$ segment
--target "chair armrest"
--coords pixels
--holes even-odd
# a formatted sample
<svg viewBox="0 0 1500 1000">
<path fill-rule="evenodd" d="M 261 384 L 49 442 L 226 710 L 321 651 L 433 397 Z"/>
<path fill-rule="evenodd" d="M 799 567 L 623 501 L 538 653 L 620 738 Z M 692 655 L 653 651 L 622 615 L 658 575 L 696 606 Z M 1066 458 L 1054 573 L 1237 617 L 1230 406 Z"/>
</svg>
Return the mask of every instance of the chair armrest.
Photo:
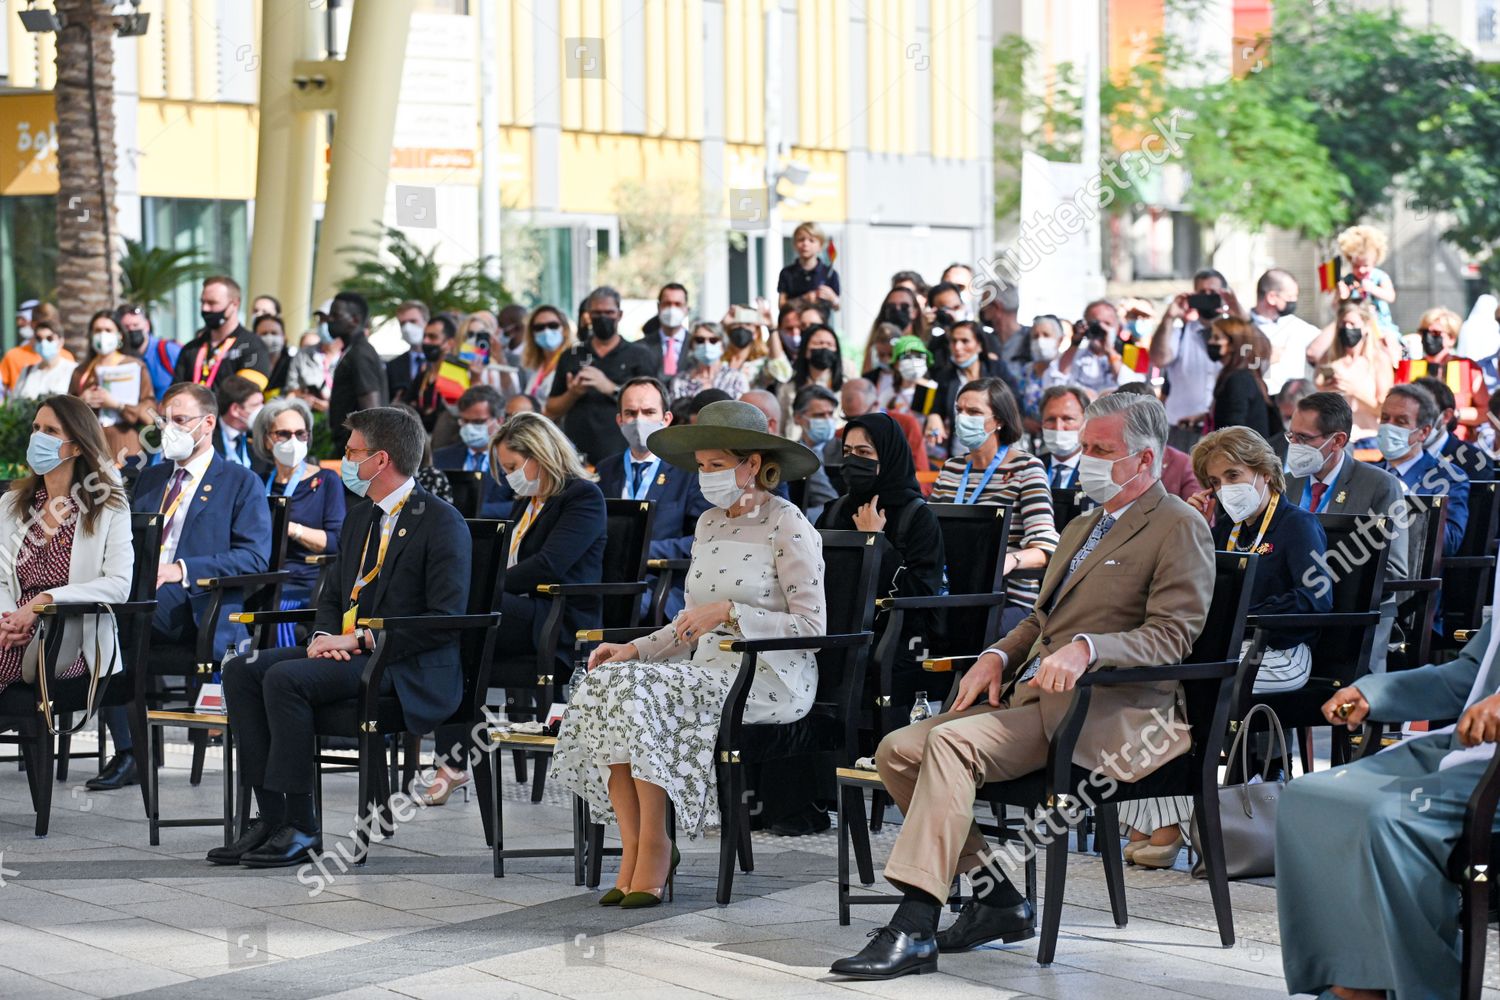
<svg viewBox="0 0 1500 1000">
<path fill-rule="evenodd" d="M 1455 873 L 1464 882 L 1485 880 L 1491 862 L 1492 827 L 1497 806 L 1500 801 L 1500 754 L 1496 754 L 1490 761 L 1483 776 L 1476 786 L 1468 801 L 1463 820 L 1462 833 L 1451 858 L 1459 870 Z"/>
<path fill-rule="evenodd" d="M 676 571 L 685 571 L 690 568 L 692 562 L 688 559 L 648 559 L 647 564 L 647 569 L 658 572 L 667 570 Z"/>
<path fill-rule="evenodd" d="M 723 652 L 754 653 L 772 651 L 799 650 L 815 650 L 852 647 L 866 644 L 873 640 L 875 633 L 868 631 L 855 633 L 826 635 L 792 639 L 785 638 L 753 640 L 745 639 L 733 639 L 720 641 L 719 647 Z"/>
<path fill-rule="evenodd" d="M 1041 580 L 1045 575 L 1046 567 L 1021 567 L 1013 570 L 1005 575 L 1006 580 Z"/>
<path fill-rule="evenodd" d="M 1168 666 L 1125 668 L 1105 668 L 1085 673 L 1078 678 L 1074 686 L 1114 686 L 1126 684 L 1152 683 L 1164 681 L 1183 681 L 1221 679 L 1234 676 L 1239 666 L 1239 661 L 1222 661 L 1213 663 L 1193 664 L 1181 664 Z"/>
<path fill-rule="evenodd" d="M 1415 579 L 1387 581 L 1383 584 L 1386 592 L 1411 592 L 1434 591 L 1440 588 L 1442 582 L 1440 578 L 1423 578 Z"/>
<path fill-rule="evenodd" d="M 634 582 L 587 584 L 542 584 L 537 586 L 536 591 L 540 594 L 550 596 L 622 596 L 643 593 L 649 588 L 643 580 Z"/>
<path fill-rule="evenodd" d="M 117 615 L 148 614 L 154 612 L 156 601 L 110 603 L 100 602 L 74 602 L 33 605 L 32 609 L 35 614 L 44 616 L 69 617 L 90 614 L 105 614 L 112 610 Z"/>
<path fill-rule="evenodd" d="M 381 618 L 377 617 L 357 619 L 357 625 L 379 631 L 407 631 L 415 629 L 452 630 L 461 630 L 487 627 L 500 621 L 499 611 L 476 615 L 419 615 Z"/>
<path fill-rule="evenodd" d="M 627 643 L 651 634 L 657 629 L 646 627 L 636 628 L 626 628 L 579 630 L 575 636 L 575 643 L 594 642 Z"/>
<path fill-rule="evenodd" d="M 1378 623 L 1380 616 L 1379 612 L 1347 612 L 1323 614 L 1257 614 L 1247 615 L 1245 623 L 1248 629 L 1265 628 L 1306 628 L 1349 627 L 1371 625 Z"/>
<path fill-rule="evenodd" d="M 1494 567 L 1496 563 L 1496 556 L 1456 556 L 1443 558 L 1442 568 L 1445 572 L 1451 569 L 1466 570 L 1482 569 Z"/>
<path fill-rule="evenodd" d="M 1480 631 L 1476 629 L 1458 629 L 1453 632 L 1453 638 L 1456 642 L 1465 643 L 1472 639 Z"/>
<path fill-rule="evenodd" d="M 251 625 L 276 624 L 310 624 L 316 621 L 317 609 L 295 609 L 291 610 L 268 612 L 246 612 L 232 613 L 228 616 L 230 621 L 238 624 Z"/>
<path fill-rule="evenodd" d="M 877 610 L 900 610 L 976 607 L 986 607 L 1002 604 L 1008 599 L 1004 593 L 990 594 L 954 595 L 937 595 L 917 597 L 882 598 L 876 600 Z"/>
<path fill-rule="evenodd" d="M 223 577 L 199 578 L 195 582 L 198 587 L 205 589 L 240 589 L 270 585 L 286 582 L 291 576 L 286 570 L 253 574 L 243 574 Z"/>
<path fill-rule="evenodd" d="M 922 667 L 923 671 L 938 673 L 947 673 L 962 669 L 958 665 L 970 661 L 977 660 L 984 653 L 965 656 L 954 656 L 923 660 Z"/>
<path fill-rule="evenodd" d="M 337 554 L 324 554 L 309 555 L 302 558 L 305 565 L 320 566 L 331 565 L 337 560 Z"/>
</svg>

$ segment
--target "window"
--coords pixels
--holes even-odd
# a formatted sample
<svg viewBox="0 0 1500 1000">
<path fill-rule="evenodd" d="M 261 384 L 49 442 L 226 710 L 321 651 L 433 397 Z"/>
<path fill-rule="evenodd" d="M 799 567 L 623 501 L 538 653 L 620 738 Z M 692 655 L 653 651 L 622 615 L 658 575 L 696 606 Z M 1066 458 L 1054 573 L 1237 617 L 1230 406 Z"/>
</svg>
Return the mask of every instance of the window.
<svg viewBox="0 0 1500 1000">
<path fill-rule="evenodd" d="M 13 319 L 18 304 L 31 298 L 56 302 L 56 201 L 53 195 L 0 198 L 0 309 L 6 347 L 14 346 L 15 338 Z"/>
<path fill-rule="evenodd" d="M 243 287 L 248 271 L 247 203 L 242 201 L 156 198 L 143 198 L 144 242 L 146 246 L 198 250 L 200 258 L 218 272 L 234 277 Z M 187 341 L 201 325 L 198 306 L 200 285 L 190 283 L 178 287 L 152 317 L 154 331 L 159 335 L 180 341 Z M 245 289 L 241 313 L 247 313 L 251 297 L 266 290 L 275 295 L 275 290 Z"/>
</svg>

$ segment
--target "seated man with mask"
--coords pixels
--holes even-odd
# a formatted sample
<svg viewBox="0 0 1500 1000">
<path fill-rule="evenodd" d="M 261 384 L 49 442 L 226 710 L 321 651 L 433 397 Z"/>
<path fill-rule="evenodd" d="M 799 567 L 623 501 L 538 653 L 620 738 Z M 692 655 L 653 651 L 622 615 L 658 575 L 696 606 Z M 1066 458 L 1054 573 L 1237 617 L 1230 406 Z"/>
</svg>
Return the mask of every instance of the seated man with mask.
<svg viewBox="0 0 1500 1000">
<path fill-rule="evenodd" d="M 297 865 L 323 849 L 314 807 L 315 761 L 314 713 L 318 707 L 358 697 L 363 669 L 376 641 L 373 632 L 356 624 L 359 618 L 465 614 L 471 573 L 471 547 L 468 529 L 456 509 L 422 488 L 414 479 L 425 445 L 421 421 L 406 410 L 379 406 L 349 414 L 346 424 L 350 434 L 340 473 L 346 487 L 369 500 L 352 507 L 343 534 L 346 539 L 320 596 L 310 644 L 259 652 L 230 659 L 222 672 L 229 719 L 238 740 L 245 779 L 254 791 L 260 814 L 234 843 L 208 851 L 207 860 L 213 864 L 268 868 Z M 382 683 L 399 698 L 408 731 L 424 734 L 449 719 L 462 700 L 463 679 L 456 632 L 437 630 L 392 632 L 380 641 L 392 643 Z"/>
<path fill-rule="evenodd" d="M 839 460 L 834 465 L 842 465 L 842 442 L 835 439 L 835 415 L 840 398 L 824 386 L 806 385 L 794 395 L 793 408 L 794 419 L 801 431 L 803 443 L 820 458 L 819 468 L 807 477 L 801 507 L 810 522 L 816 523 L 826 505 L 840 495 L 840 490 L 831 480 L 828 470 L 828 453 L 835 448 L 839 451 Z"/>
<path fill-rule="evenodd" d="M 478 513 L 479 518 L 506 519 L 515 498 L 514 493 L 504 478 L 492 474 L 488 445 L 504 419 L 505 404 L 498 390 L 489 385 L 481 384 L 467 388 L 457 401 L 459 443 L 436 449 L 433 453 L 433 466 L 440 470 L 477 471 L 483 473 L 484 493 Z"/>
<path fill-rule="evenodd" d="M 884 872 L 904 897 L 891 920 L 860 953 L 832 964 L 833 974 L 876 980 L 936 970 L 938 952 L 963 951 L 992 940 L 1017 941 L 1035 934 L 1032 907 L 1005 876 L 974 821 L 975 790 L 986 781 L 1013 780 L 1045 766 L 1051 737 L 1071 703 L 1074 684 L 1084 672 L 1107 666 L 1143 670 L 1181 662 L 1205 624 L 1215 578 L 1213 539 L 1203 515 L 1164 490 L 1159 481 L 1168 428 L 1164 408 L 1154 398 L 1119 393 L 1094 401 L 1084 415 L 1080 485 L 1101 507 L 1075 517 L 1064 530 L 1047 568 L 1034 612 L 982 654 L 961 681 L 953 710 L 887 735 L 875 754 L 880 776 L 906 818 Z M 1183 693 L 1177 682 L 1095 688 L 1092 707 L 1077 740 L 1073 764 L 1133 782 L 1190 749 L 1186 726 L 1164 737 L 1162 751 L 1143 761 L 1129 751 L 1147 725 L 1178 712 Z M 976 891 L 952 926 L 939 934 L 938 917 L 956 873 L 974 876 Z"/>
<path fill-rule="evenodd" d="M 647 438 L 673 422 L 666 386 L 652 376 L 638 376 L 627 381 L 620 389 L 616 421 L 628 445 L 627 451 L 604 460 L 597 466 L 598 486 L 607 499 L 649 500 L 656 505 L 648 559 L 689 559 L 700 515 L 710 507 L 698 486 L 696 476 L 663 462 L 647 448 Z M 665 602 L 664 613 L 669 620 L 684 608 L 683 580 L 678 576 Z M 647 580 L 653 587 L 642 597 L 643 616 L 653 595 L 657 575 L 649 574 Z"/>
</svg>

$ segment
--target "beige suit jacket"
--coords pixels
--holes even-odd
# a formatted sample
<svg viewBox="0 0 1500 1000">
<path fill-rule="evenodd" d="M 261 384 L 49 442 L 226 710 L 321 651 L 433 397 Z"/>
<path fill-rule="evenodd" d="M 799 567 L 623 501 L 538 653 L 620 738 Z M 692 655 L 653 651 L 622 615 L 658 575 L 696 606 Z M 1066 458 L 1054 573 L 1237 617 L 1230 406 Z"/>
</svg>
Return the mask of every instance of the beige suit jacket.
<svg viewBox="0 0 1500 1000">
<path fill-rule="evenodd" d="M 1150 668 L 1179 663 L 1188 655 L 1205 622 L 1214 583 L 1214 544 L 1203 514 L 1166 492 L 1159 482 L 1137 499 L 1066 582 L 1068 566 L 1104 513 L 1101 507 L 1075 518 L 1063 532 L 1043 579 L 1035 611 L 991 648 L 1005 655 L 1008 679 L 1038 655 L 1046 655 L 1087 634 L 1098 656 L 1092 667 Z M 1137 780 L 1189 749 L 1181 684 L 1169 681 L 1096 688 L 1072 761 L 1083 768 L 1103 767 L 1120 781 Z M 1018 685 L 1010 700 L 1013 707 L 1040 701 L 1045 732 L 1050 739 L 1073 698 L 1072 692 L 1041 692 L 1029 685 Z"/>
</svg>

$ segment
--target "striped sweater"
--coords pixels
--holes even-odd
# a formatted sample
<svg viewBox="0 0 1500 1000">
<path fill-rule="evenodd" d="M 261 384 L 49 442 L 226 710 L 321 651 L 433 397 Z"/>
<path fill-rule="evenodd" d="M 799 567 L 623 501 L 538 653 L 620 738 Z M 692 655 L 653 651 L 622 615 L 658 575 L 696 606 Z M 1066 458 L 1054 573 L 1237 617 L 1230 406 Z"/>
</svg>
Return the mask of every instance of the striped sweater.
<svg viewBox="0 0 1500 1000">
<path fill-rule="evenodd" d="M 1035 548 L 1050 554 L 1056 549 L 1059 536 L 1055 527 L 1047 472 L 1042 460 L 1012 444 L 1006 457 L 975 502 L 992 505 L 1011 505 L 1013 509 L 1008 549 L 1012 553 L 1024 548 Z M 932 502 L 954 502 L 968 459 L 959 457 L 945 461 L 931 495 Z M 1009 602 L 1029 610 L 1034 607 L 1041 582 L 1036 579 L 1012 579 L 1007 582 L 1006 594 Z M 983 477 L 983 467 L 971 472 L 968 489 L 973 490 Z"/>
</svg>

